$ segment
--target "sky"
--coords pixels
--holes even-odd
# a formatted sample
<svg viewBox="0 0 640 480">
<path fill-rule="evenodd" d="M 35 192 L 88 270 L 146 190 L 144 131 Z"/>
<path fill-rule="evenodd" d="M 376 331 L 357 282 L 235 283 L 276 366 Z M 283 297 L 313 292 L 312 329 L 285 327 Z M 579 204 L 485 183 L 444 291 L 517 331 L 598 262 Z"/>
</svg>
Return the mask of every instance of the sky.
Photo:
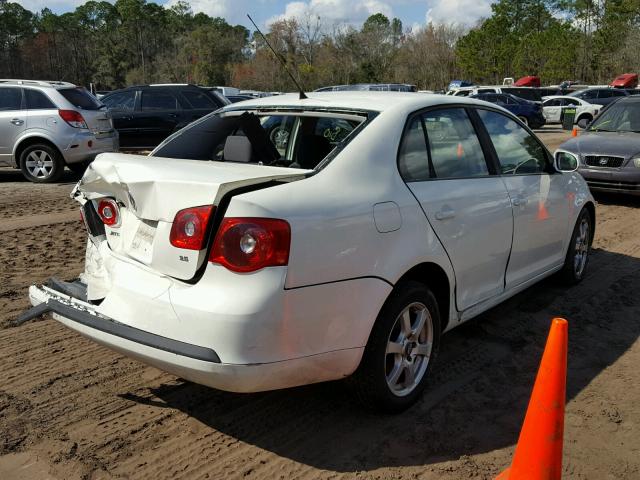
<svg viewBox="0 0 640 480">
<path fill-rule="evenodd" d="M 380 12 L 390 17 L 398 17 L 406 28 L 414 28 L 431 21 L 438 23 L 455 23 L 473 25 L 481 18 L 489 16 L 491 0 L 308 0 L 304 1 L 260 0 L 188 0 L 194 12 L 203 12 L 211 16 L 224 17 L 229 23 L 250 26 L 245 14 L 250 13 L 258 25 L 263 27 L 280 18 L 293 17 L 303 17 L 308 13 L 320 16 L 328 24 L 347 23 L 358 27 L 369 15 Z M 87 0 L 13 0 L 30 10 L 35 12 L 47 7 L 56 13 L 62 13 L 70 11 Z M 179 0 L 149 0 L 163 5 L 170 6 Z"/>
</svg>

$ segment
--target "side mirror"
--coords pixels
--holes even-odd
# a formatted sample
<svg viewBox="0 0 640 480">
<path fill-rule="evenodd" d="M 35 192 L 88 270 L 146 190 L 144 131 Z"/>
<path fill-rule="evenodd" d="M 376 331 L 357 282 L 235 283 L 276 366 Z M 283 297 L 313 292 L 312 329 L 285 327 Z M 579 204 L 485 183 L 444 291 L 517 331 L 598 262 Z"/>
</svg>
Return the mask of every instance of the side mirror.
<svg viewBox="0 0 640 480">
<path fill-rule="evenodd" d="M 573 172 L 577 170 L 579 165 L 577 156 L 571 153 L 564 151 L 556 151 L 554 155 L 554 162 L 556 170 L 563 172 Z"/>
</svg>

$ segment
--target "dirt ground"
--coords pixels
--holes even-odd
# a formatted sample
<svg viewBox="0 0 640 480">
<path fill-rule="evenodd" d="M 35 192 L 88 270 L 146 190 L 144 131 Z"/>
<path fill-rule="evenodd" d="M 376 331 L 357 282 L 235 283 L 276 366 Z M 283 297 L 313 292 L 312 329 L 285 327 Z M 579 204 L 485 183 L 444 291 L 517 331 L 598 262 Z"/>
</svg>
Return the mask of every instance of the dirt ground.
<svg viewBox="0 0 640 480">
<path fill-rule="evenodd" d="M 340 382 L 258 394 L 230 394 L 192 384 L 117 354 L 87 340 L 47 317 L 15 328 L 9 322 L 28 306 L 26 287 L 54 275 L 64 279 L 72 279 L 81 271 L 85 238 L 76 207 L 68 197 L 75 178 L 70 175 L 59 185 L 37 186 L 23 181 L 17 172 L 0 170 L 0 445 L 0 479 L 26 479 L 197 478 L 222 479 L 491 479 L 510 462 L 552 316 L 563 315 L 570 321 L 569 360 L 565 434 L 564 479 L 640 479 L 640 240 L 640 199 L 599 195 L 597 230 L 588 276 L 579 286 L 566 290 L 550 278 L 443 337 L 440 356 L 426 396 L 402 416 L 375 416 L 362 411 Z M 546 128 L 543 137 L 553 148 L 568 134 Z"/>
</svg>

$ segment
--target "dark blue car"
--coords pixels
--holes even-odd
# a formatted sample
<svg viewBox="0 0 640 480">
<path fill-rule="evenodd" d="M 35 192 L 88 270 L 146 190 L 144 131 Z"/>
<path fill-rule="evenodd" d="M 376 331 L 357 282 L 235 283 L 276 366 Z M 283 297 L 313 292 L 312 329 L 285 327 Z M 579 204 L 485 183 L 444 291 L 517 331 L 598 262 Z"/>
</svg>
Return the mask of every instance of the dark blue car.
<svg viewBox="0 0 640 480">
<path fill-rule="evenodd" d="M 546 120 L 543 115 L 542 105 L 539 103 L 520 98 L 510 94 L 494 93 L 484 93 L 471 96 L 470 98 L 486 101 L 496 104 L 508 110 L 518 117 L 521 121 L 533 129 L 538 129 L 545 125 Z"/>
</svg>

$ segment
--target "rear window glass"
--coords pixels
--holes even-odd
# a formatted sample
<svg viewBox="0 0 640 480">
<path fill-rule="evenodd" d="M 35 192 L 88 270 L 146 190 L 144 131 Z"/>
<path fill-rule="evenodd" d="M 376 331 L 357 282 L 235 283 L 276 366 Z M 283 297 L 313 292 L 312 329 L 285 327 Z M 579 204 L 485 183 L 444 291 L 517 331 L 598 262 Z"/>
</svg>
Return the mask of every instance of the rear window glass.
<svg viewBox="0 0 640 480">
<path fill-rule="evenodd" d="M 103 105 L 90 93 L 84 88 L 70 88 L 68 89 L 61 89 L 57 91 L 76 108 L 87 110 L 99 110 Z"/>
<path fill-rule="evenodd" d="M 25 89 L 25 94 L 27 109 L 53 109 L 57 108 L 53 102 L 43 93 L 39 91 L 30 89 Z"/>
<path fill-rule="evenodd" d="M 195 91 L 183 91 L 182 94 L 187 100 L 189 105 L 194 109 L 214 109 L 218 107 L 211 98 L 205 94 L 201 92 Z"/>
<path fill-rule="evenodd" d="M 153 91 L 143 91 L 142 98 L 141 107 L 143 111 L 156 110 L 178 110 L 177 99 L 173 94 L 167 92 L 157 91 Z"/>
<path fill-rule="evenodd" d="M 311 113 L 307 115 L 280 112 L 271 114 L 266 112 L 258 114 L 251 112 L 226 112 L 208 116 L 186 128 L 163 144 L 152 155 L 173 158 L 237 162 L 279 166 L 293 168 L 314 169 L 337 147 L 349 140 L 356 132 L 357 127 L 365 120 L 364 116 L 344 114 L 320 114 L 316 117 Z"/>
<path fill-rule="evenodd" d="M 18 88 L 12 88 L 0 87 L 0 111 L 18 110 L 21 108 L 22 96 L 21 90 Z"/>
</svg>

